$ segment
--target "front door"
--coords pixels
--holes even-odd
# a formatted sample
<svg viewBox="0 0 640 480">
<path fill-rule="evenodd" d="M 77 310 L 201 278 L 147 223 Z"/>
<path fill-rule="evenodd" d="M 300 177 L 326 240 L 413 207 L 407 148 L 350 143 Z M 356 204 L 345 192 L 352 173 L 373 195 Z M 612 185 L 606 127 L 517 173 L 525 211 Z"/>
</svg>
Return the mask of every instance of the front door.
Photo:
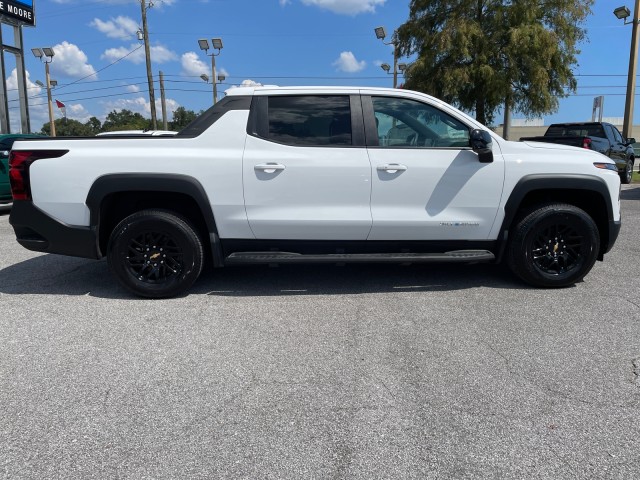
<svg viewBox="0 0 640 480">
<path fill-rule="evenodd" d="M 441 107 L 413 99 L 387 96 L 364 96 L 365 112 L 375 115 L 375 124 L 369 120 L 368 126 L 377 130 L 374 138 L 367 132 L 368 149 L 373 171 L 371 205 L 373 224 L 368 240 L 487 240 L 495 219 L 500 202 L 504 179 L 504 165 L 502 155 L 494 149 L 494 162 L 480 163 L 477 155 L 469 146 L 470 129 L 474 128 Z"/>
</svg>

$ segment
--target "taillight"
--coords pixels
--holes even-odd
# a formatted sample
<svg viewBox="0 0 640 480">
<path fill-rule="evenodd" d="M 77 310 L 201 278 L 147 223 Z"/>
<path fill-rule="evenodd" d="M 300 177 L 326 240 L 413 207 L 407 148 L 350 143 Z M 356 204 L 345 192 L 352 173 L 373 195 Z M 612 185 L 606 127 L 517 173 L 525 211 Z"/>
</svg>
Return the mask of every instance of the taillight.
<svg viewBox="0 0 640 480">
<path fill-rule="evenodd" d="M 11 150 L 9 158 L 9 176 L 12 194 L 14 200 L 31 200 L 31 196 L 29 174 L 29 168 L 34 161 L 46 158 L 55 158 L 60 157 L 66 154 L 69 150 L 51 150 L 31 151 Z"/>
<path fill-rule="evenodd" d="M 583 148 L 588 149 L 590 149 L 590 144 L 591 146 L 592 140 L 589 138 L 584 138 L 583 141 Z"/>
</svg>

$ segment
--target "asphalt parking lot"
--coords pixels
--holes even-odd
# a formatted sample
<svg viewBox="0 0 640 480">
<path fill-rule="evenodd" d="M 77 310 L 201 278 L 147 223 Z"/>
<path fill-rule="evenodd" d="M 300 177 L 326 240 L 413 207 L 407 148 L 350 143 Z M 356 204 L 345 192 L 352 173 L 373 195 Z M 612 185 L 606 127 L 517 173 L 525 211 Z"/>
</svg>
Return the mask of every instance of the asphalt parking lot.
<svg viewBox="0 0 640 480">
<path fill-rule="evenodd" d="M 106 263 L 30 252 L 16 244 L 6 213 L 0 213 L 0 431 L 0 474 L 9 479 L 34 478 L 271 478 L 446 479 L 451 478 L 640 479 L 640 185 L 623 188 L 623 229 L 614 250 L 576 287 L 558 290 L 538 290 L 524 286 L 505 269 L 491 265 L 246 267 L 207 272 L 186 297 L 152 302 L 131 297 L 110 276 Z"/>
</svg>

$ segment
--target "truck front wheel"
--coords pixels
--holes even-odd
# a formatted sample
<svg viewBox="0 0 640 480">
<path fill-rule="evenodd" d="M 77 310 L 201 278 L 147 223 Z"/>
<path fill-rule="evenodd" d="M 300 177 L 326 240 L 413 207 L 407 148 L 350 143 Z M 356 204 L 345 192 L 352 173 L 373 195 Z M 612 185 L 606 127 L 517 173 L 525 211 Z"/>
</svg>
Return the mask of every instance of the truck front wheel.
<svg viewBox="0 0 640 480">
<path fill-rule="evenodd" d="M 562 204 L 554 204 L 540 207 L 523 216 L 516 224 L 510 239 L 507 260 L 510 268 L 516 275 L 529 284 L 540 287 L 563 287 L 570 286 L 579 281 L 590 271 L 596 260 L 600 244 L 599 232 L 593 219 L 584 211 L 572 205 Z"/>
<path fill-rule="evenodd" d="M 107 252 L 107 258 L 110 269 L 123 286 L 135 294 L 146 298 L 163 298 L 175 296 L 187 290 L 196 280 L 202 271 L 204 252 L 202 243 L 196 231 L 187 219 L 168 211 L 158 210 L 143 210 L 130 215 L 119 223 L 110 236 Z"/>
</svg>

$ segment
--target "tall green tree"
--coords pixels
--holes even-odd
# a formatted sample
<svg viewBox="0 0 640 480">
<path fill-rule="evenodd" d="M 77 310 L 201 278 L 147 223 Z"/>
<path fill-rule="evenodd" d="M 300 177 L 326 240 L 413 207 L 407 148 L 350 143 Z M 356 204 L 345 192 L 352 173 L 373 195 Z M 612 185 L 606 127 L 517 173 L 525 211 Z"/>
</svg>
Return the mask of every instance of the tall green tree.
<svg viewBox="0 0 640 480">
<path fill-rule="evenodd" d="M 92 135 L 96 135 L 102 131 L 102 125 L 99 119 L 94 116 L 92 116 L 85 124 L 89 129 L 90 130 Z"/>
<path fill-rule="evenodd" d="M 55 122 L 56 136 L 64 137 L 71 136 L 93 136 L 94 134 L 89 126 L 76 120 L 62 118 L 64 119 L 56 119 Z M 41 133 L 48 135 L 51 135 L 51 126 L 49 121 L 42 126 Z"/>
<path fill-rule="evenodd" d="M 110 131 L 133 130 L 142 130 L 151 129 L 152 124 L 150 119 L 146 119 L 139 113 L 135 112 L 135 113 L 127 109 L 124 109 L 119 111 L 114 110 L 108 114 L 102 126 L 102 131 L 106 132 Z"/>
<path fill-rule="evenodd" d="M 406 72 L 406 87 L 431 94 L 468 111 L 474 111 L 478 121 L 485 124 L 492 123 L 497 110 L 503 107 L 514 109 L 528 116 L 544 115 L 558 110 L 558 99 L 575 91 L 577 84 L 571 69 L 577 63 L 578 45 L 586 38 L 582 24 L 591 11 L 594 0 L 411 0 L 409 19 L 398 29 L 397 40 L 400 53 L 406 56 L 417 55 L 417 59 Z"/>
<path fill-rule="evenodd" d="M 173 120 L 170 124 L 170 129 L 175 131 L 179 131 L 182 129 L 192 121 L 198 116 L 194 111 L 185 109 L 186 108 L 180 105 L 173 113 Z"/>
</svg>

